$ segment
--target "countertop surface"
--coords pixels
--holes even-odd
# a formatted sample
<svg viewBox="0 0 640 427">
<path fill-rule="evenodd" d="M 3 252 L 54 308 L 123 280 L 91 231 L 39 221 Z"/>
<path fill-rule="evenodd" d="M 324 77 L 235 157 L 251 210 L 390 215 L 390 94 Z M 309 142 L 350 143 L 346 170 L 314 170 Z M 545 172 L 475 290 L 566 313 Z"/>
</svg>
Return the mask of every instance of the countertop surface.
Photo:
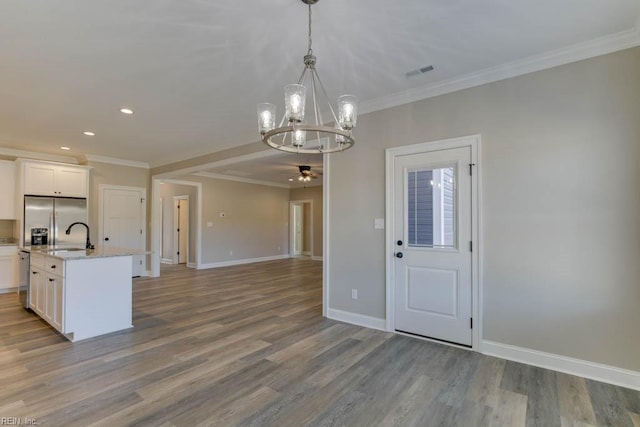
<svg viewBox="0 0 640 427">
<path fill-rule="evenodd" d="M 146 255 L 152 253 L 148 251 L 127 248 L 111 247 L 98 245 L 93 249 L 87 249 L 79 247 L 57 246 L 27 247 L 20 248 L 23 250 L 32 253 L 37 253 L 53 257 L 64 260 L 70 260 L 89 259 L 138 255 Z"/>
</svg>

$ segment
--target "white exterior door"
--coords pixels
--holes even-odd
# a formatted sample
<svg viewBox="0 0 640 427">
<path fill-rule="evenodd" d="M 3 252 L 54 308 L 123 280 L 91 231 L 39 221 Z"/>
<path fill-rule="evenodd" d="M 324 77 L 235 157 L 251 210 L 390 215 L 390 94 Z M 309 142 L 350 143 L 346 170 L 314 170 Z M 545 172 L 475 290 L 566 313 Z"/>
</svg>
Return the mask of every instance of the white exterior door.
<svg viewBox="0 0 640 427">
<path fill-rule="evenodd" d="M 472 230 L 472 183 L 470 169 L 472 158 L 471 146 L 395 156 L 393 177 L 394 211 L 393 237 L 394 241 L 393 280 L 395 326 L 396 330 L 468 346 L 472 346 L 472 254 L 471 250 Z"/>
<path fill-rule="evenodd" d="M 113 247 L 144 250 L 146 246 L 145 224 L 146 220 L 146 190 L 137 188 L 127 188 L 105 187 L 102 191 L 102 244 L 107 247 Z M 146 255 L 133 255 L 133 276 L 141 276 L 146 268 Z"/>
</svg>

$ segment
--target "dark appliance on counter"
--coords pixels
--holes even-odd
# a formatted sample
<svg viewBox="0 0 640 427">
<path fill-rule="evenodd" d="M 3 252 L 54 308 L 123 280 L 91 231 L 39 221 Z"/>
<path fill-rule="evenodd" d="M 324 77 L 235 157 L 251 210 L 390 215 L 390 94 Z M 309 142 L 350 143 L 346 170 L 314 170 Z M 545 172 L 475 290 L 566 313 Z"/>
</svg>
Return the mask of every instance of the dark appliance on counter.
<svg viewBox="0 0 640 427">
<path fill-rule="evenodd" d="M 19 254 L 19 299 L 21 304 L 25 309 L 30 310 L 30 300 L 29 296 L 30 284 L 30 253 L 22 250 Z"/>
<path fill-rule="evenodd" d="M 31 246 L 44 245 L 48 245 L 48 228 L 31 228 Z"/>
</svg>

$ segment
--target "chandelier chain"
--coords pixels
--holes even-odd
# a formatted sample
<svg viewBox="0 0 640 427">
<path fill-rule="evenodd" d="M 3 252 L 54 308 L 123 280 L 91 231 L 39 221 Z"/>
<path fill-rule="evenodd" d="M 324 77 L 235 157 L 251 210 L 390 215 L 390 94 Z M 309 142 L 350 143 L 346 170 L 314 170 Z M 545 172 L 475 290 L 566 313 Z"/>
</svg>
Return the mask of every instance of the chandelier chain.
<svg viewBox="0 0 640 427">
<path fill-rule="evenodd" d="M 311 55 L 313 51 L 312 50 L 312 11 L 311 4 L 309 4 L 308 7 L 308 17 L 309 15 L 308 22 L 308 54 Z"/>
</svg>

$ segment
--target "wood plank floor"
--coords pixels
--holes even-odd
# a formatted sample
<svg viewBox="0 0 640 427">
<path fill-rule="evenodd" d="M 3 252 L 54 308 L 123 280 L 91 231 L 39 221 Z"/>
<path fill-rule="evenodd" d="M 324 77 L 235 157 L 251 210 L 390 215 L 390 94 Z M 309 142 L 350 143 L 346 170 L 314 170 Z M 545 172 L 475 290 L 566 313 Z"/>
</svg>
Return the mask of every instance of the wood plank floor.
<svg viewBox="0 0 640 427">
<path fill-rule="evenodd" d="M 321 317 L 321 262 L 295 259 L 200 271 L 166 266 L 160 279 L 143 278 L 134 280 L 134 329 L 71 344 L 35 316 L 20 308 L 15 294 L 0 295 L 0 417 L 27 417 L 47 426 L 128 425 L 171 426 L 330 426 L 640 426 L 640 392 L 477 354 L 461 349 L 331 321 Z"/>
</svg>

